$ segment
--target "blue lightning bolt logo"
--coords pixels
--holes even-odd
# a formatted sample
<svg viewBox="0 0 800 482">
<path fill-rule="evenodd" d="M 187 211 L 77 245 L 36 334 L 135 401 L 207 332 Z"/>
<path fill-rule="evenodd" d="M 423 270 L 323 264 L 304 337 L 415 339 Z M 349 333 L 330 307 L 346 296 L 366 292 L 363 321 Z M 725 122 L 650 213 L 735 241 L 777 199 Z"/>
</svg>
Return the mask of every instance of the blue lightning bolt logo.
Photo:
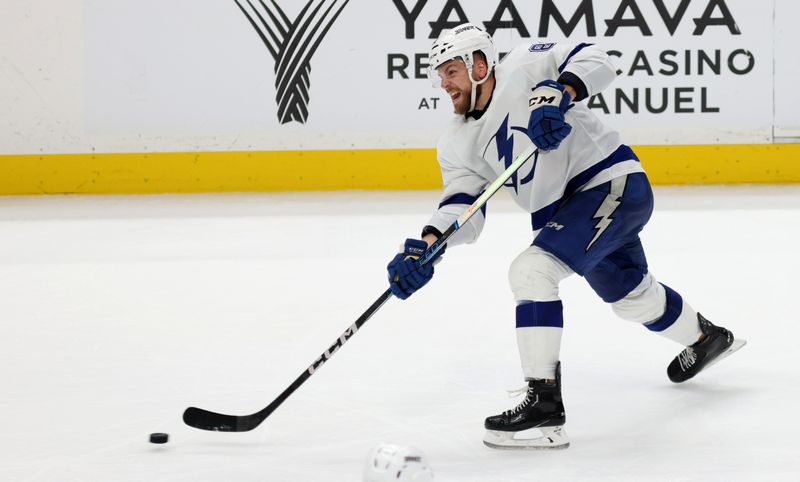
<svg viewBox="0 0 800 482">
<path fill-rule="evenodd" d="M 493 138 L 497 152 L 498 157 L 498 161 L 502 161 L 506 169 L 514 162 L 514 144 L 513 131 L 521 132 L 527 136 L 527 129 L 515 126 L 511 126 L 511 132 L 509 132 L 509 115 L 507 115 Z M 532 181 L 535 171 L 535 162 L 532 170 L 525 178 L 518 182 L 518 174 L 516 171 L 504 186 L 507 187 L 513 187 L 516 193 L 519 187 Z M 483 155 L 486 156 L 486 148 Z M 536 155 L 538 157 L 538 151 Z"/>
</svg>

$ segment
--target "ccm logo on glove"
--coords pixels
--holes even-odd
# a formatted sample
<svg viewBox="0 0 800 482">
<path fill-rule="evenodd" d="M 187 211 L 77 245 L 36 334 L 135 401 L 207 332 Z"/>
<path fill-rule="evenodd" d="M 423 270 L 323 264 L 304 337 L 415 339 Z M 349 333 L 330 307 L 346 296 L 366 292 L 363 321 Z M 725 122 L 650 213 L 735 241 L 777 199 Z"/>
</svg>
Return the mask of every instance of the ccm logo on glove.
<svg viewBox="0 0 800 482">
<path fill-rule="evenodd" d="M 565 113 L 571 106 L 571 97 L 563 85 L 553 80 L 546 80 L 539 83 L 532 91 L 529 101 L 531 112 L 528 127 L 528 135 L 536 146 L 540 149 L 546 151 L 557 149 L 565 138 L 570 134 L 572 127 L 565 120 Z"/>
<path fill-rule="evenodd" d="M 562 92 L 550 87 L 541 87 L 534 90 L 530 99 L 529 100 L 529 106 L 532 108 L 543 105 L 547 105 L 560 104 L 563 96 Z"/>
</svg>

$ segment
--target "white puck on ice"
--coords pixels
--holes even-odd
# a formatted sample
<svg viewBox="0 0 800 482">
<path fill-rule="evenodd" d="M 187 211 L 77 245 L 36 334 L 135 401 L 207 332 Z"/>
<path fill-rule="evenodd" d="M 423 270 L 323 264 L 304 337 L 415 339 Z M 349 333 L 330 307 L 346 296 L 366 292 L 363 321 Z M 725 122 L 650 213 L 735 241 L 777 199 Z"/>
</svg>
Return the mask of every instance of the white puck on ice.
<svg viewBox="0 0 800 482">
<path fill-rule="evenodd" d="M 149 437 L 149 441 L 150 443 L 159 444 L 164 444 L 168 442 L 169 435 L 166 433 L 151 433 Z"/>
</svg>

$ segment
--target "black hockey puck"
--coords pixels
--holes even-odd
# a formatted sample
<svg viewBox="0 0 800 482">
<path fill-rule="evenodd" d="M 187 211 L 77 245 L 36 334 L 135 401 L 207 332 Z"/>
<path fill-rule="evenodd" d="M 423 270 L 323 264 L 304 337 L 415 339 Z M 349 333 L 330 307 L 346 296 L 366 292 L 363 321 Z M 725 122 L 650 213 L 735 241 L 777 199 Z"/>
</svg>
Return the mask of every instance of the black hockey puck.
<svg viewBox="0 0 800 482">
<path fill-rule="evenodd" d="M 149 437 L 149 439 L 150 443 L 159 444 L 164 444 L 168 442 L 169 437 L 167 433 L 151 433 Z"/>
</svg>

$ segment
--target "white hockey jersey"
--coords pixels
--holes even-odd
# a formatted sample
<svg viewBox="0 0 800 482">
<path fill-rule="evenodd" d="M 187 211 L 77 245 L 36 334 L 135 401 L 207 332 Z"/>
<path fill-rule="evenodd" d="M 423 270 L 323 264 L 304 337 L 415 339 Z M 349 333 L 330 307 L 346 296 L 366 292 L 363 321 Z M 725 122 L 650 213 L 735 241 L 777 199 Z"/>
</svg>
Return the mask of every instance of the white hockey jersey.
<svg viewBox="0 0 800 482">
<path fill-rule="evenodd" d="M 570 45 L 537 43 L 518 46 L 507 55 L 495 70 L 495 86 L 491 100 L 481 115 L 456 116 L 436 147 L 444 185 L 440 206 L 427 224 L 443 233 L 458 217 L 515 158 L 532 144 L 526 132 L 530 113 L 528 102 L 532 88 L 542 80 L 561 78 L 577 89 L 579 97 L 588 97 L 605 89 L 615 78 L 616 70 L 604 50 L 588 44 Z M 564 116 L 573 129 L 557 150 L 539 153 L 526 162 L 505 186 L 519 206 L 531 213 L 533 229 L 535 233 L 552 217 L 562 200 L 574 193 L 596 186 L 619 176 L 643 171 L 633 151 L 622 143 L 619 134 L 606 126 L 581 102 L 577 102 Z M 476 214 L 449 239 L 449 245 L 475 242 L 485 224 L 484 211 Z"/>
</svg>

